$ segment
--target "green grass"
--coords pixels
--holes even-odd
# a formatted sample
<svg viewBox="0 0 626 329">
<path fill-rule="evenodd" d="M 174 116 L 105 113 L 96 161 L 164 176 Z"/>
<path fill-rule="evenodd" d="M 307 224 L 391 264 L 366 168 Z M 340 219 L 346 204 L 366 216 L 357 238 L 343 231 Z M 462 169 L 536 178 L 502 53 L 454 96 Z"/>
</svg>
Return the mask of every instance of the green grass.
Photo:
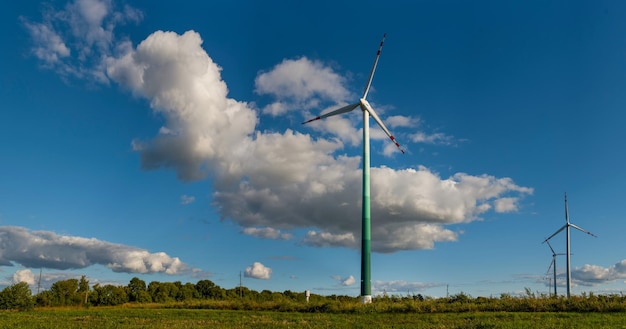
<svg viewBox="0 0 626 329">
<path fill-rule="evenodd" d="M 148 308 L 131 308 L 127 307 L 105 308 L 77 308 L 57 309 L 47 308 L 26 312 L 0 311 L 0 328 L 61 328 L 65 329 L 82 328 L 144 328 L 149 329 L 172 328 L 190 329 L 195 328 L 431 328 L 462 329 L 495 328 L 606 328 L 626 328 L 626 313 L 599 313 L 507 312 L 424 313 L 313 313 L 231 310 Z"/>
</svg>

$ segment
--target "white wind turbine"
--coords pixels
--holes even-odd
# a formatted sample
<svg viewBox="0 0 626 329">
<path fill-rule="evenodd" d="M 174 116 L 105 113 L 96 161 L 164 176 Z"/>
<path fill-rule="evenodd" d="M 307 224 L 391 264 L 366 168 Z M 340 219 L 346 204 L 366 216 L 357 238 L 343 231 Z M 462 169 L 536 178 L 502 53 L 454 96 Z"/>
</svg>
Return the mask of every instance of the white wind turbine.
<svg viewBox="0 0 626 329">
<path fill-rule="evenodd" d="M 379 117 L 366 99 L 381 52 L 386 35 L 385 33 L 381 41 L 362 96 L 357 103 L 351 104 L 319 116 L 302 123 L 305 124 L 317 120 L 332 116 L 349 112 L 359 107 L 363 113 L 363 163 L 362 208 L 362 225 L 361 256 L 361 299 L 363 303 L 371 303 L 372 299 L 371 292 L 371 227 L 370 204 L 370 153 L 369 118 L 371 115 L 380 127 L 403 154 L 404 151 Z"/>
<path fill-rule="evenodd" d="M 545 242 L 547 243 L 549 247 L 552 252 L 552 260 L 548 269 L 546 273 L 547 274 L 549 273 L 551 268 L 553 269 L 554 291 L 554 296 L 557 296 L 557 282 L 556 261 L 556 256 L 561 255 L 565 255 L 565 253 L 556 253 L 549 243 L 550 242 L 546 240 Z"/>
<path fill-rule="evenodd" d="M 595 237 L 598 237 L 590 232 L 574 224 L 570 223 L 568 214 L 567 197 L 565 193 L 565 212 L 566 224 L 563 226 L 549 237 L 543 241 L 544 243 L 548 242 L 550 239 L 565 229 L 566 231 L 566 262 L 567 272 L 566 276 L 567 294 L 568 299 L 571 295 L 571 273 L 570 258 L 571 254 L 570 249 L 570 226 L 580 231 Z"/>
</svg>

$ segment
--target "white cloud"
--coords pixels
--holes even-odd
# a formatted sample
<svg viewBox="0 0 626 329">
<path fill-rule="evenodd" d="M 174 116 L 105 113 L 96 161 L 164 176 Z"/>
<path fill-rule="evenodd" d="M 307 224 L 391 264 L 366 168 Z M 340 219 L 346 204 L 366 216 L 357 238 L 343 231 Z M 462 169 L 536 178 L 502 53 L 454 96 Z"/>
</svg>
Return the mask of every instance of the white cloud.
<svg viewBox="0 0 626 329">
<path fill-rule="evenodd" d="M 186 205 L 193 203 L 195 201 L 195 197 L 193 196 L 182 195 L 180 198 L 181 200 L 181 204 Z"/>
<path fill-rule="evenodd" d="M 587 264 L 582 267 L 578 268 L 572 270 L 572 280 L 581 285 L 586 285 L 588 286 L 617 280 L 626 278 L 626 259 L 625 259 L 607 268 L 600 266 Z"/>
<path fill-rule="evenodd" d="M 397 116 L 390 116 L 385 118 L 385 123 L 389 128 L 404 127 L 414 127 L 418 125 L 420 121 L 419 118 L 405 116 L 399 115 L 395 115 Z"/>
<path fill-rule="evenodd" d="M 494 201 L 495 211 L 500 213 L 509 212 L 513 212 L 518 210 L 517 205 L 517 198 L 505 197 L 507 198 L 501 198 L 497 199 Z"/>
<path fill-rule="evenodd" d="M 372 284 L 372 288 L 377 294 L 388 293 L 413 293 L 426 290 L 426 289 L 434 287 L 442 286 L 444 284 L 438 283 L 412 282 L 401 280 L 394 280 L 392 281 L 374 281 Z"/>
<path fill-rule="evenodd" d="M 358 248 L 353 232 L 360 232 L 360 193 L 361 183 L 360 156 L 333 155 L 344 146 L 334 139 L 313 138 L 309 135 L 287 130 L 282 133 L 256 131 L 257 115 L 247 104 L 227 98 L 227 88 L 220 75 L 220 69 L 202 49 L 200 36 L 192 30 L 181 35 L 160 31 L 154 33 L 127 54 L 109 61 L 108 75 L 136 93 L 149 99 L 154 110 L 165 117 L 168 130 L 178 134 L 158 134 L 152 141 L 134 142 L 134 149 L 141 153 L 143 169 L 154 169 L 162 167 L 175 169 L 182 180 L 198 180 L 210 174 L 215 184 L 214 204 L 219 207 L 223 217 L 230 219 L 242 226 L 247 234 L 270 237 L 274 234 L 271 230 L 259 231 L 253 228 L 264 227 L 280 230 L 296 228 L 317 228 L 303 238 L 305 243 L 316 246 L 339 246 Z M 481 214 L 493 208 L 493 201 L 512 193 L 531 194 L 532 189 L 517 186 L 508 178 L 496 178 L 488 175 L 472 176 L 460 173 L 444 180 L 426 168 L 397 170 L 381 167 L 372 169 L 372 217 L 382 219 L 373 231 L 374 250 L 388 252 L 432 247 L 436 241 L 456 241 L 457 234 L 445 229 L 442 225 L 473 221 Z M 330 130 L 351 132 L 342 139 L 357 143 L 359 134 L 347 118 L 325 121 L 328 125 L 342 124 Z M 296 89 L 277 92 L 276 96 L 284 95 L 300 100 L 310 96 L 323 94 L 321 90 L 305 91 L 306 85 L 296 85 Z M 269 78 L 286 74 L 281 68 L 278 73 L 266 72 L 258 90 L 268 92 L 289 87 L 284 83 L 271 84 Z M 407 124 L 407 118 L 396 118 L 397 125 Z M 297 65 L 310 65 L 310 61 L 301 59 Z M 328 73 L 320 65 L 316 62 L 315 69 Z"/>
<path fill-rule="evenodd" d="M 70 50 L 63 41 L 59 35 L 48 26 L 41 24 L 36 24 L 25 22 L 25 25 L 35 42 L 32 50 L 34 55 L 41 60 L 47 65 L 51 66 L 61 60 L 61 58 L 66 57 L 70 55 Z"/>
<path fill-rule="evenodd" d="M 256 93 L 263 95 L 267 94 L 275 97 L 276 102 L 268 105 L 263 109 L 263 113 L 275 116 L 284 114 L 289 111 L 297 109 L 301 110 L 317 107 L 321 100 L 331 100 L 336 103 L 345 100 L 350 94 L 344 86 L 345 79 L 330 68 L 318 61 L 312 61 L 305 57 L 293 60 L 287 58 L 267 72 L 260 72 L 255 81 Z"/>
<path fill-rule="evenodd" d="M 428 249 L 434 248 L 435 242 L 452 242 L 458 240 L 458 234 L 446 229 L 439 225 L 427 224 L 394 224 L 392 225 L 380 225 L 372 229 L 372 236 L 377 238 L 372 238 L 372 249 L 384 253 L 389 253 L 401 250 Z M 383 239 L 384 236 L 392 236 L 393 240 L 387 239 Z"/>
<path fill-rule="evenodd" d="M 151 141 L 134 142 L 140 152 L 144 169 L 155 169 L 161 167 L 168 167 L 176 170 L 180 179 L 187 181 L 202 179 L 211 171 L 225 170 L 229 174 L 240 174 L 240 161 L 228 161 L 244 155 L 249 149 L 257 120 L 256 113 L 245 104 L 227 98 L 227 88 L 220 76 L 220 68 L 212 61 L 201 47 L 202 42 L 198 34 L 192 31 L 179 35 L 172 32 L 157 31 L 137 46 L 136 50 L 127 48 L 128 53 L 116 58 L 109 58 L 107 74 L 113 79 L 131 89 L 134 93 L 150 99 L 153 110 L 165 117 L 167 131 L 176 131 L 178 134 L 160 133 Z"/>
<path fill-rule="evenodd" d="M 356 281 L 356 278 L 355 280 L 354 276 L 351 275 L 341 280 L 341 285 L 345 286 L 349 286 L 353 285 Z"/>
<path fill-rule="evenodd" d="M 35 277 L 33 273 L 28 269 L 24 269 L 26 270 L 20 270 L 16 271 L 13 275 L 13 283 L 25 282 L 26 283 L 30 285 L 34 285 L 35 283 Z"/>
<path fill-rule="evenodd" d="M 288 233 L 283 233 L 279 230 L 268 227 L 261 228 L 251 227 L 243 229 L 242 233 L 249 235 L 269 239 L 273 239 L 288 240 L 292 238 L 292 235 Z"/>
<path fill-rule="evenodd" d="M 354 276 L 350 275 L 347 277 L 342 277 L 338 275 L 334 275 L 330 277 L 339 282 L 340 285 L 345 286 L 350 286 L 356 283 L 356 278 L 355 280 Z"/>
<path fill-rule="evenodd" d="M 257 128 L 259 118 L 256 111 L 247 103 L 228 98 L 228 89 L 221 77 L 221 68 L 206 54 L 199 33 L 189 31 L 182 34 L 159 31 L 153 33 L 135 47 L 129 42 L 108 34 L 113 28 L 98 32 L 97 24 L 113 17 L 111 3 L 94 1 L 106 5 L 108 16 L 96 5 L 93 15 L 82 14 L 92 36 L 83 42 L 107 59 L 90 67 L 149 102 L 152 109 L 166 121 L 151 140 L 132 140 L 132 148 L 140 154 L 143 170 L 173 169 L 181 180 L 190 181 L 211 177 L 214 185 L 213 203 L 223 217 L 240 225 L 244 233 L 265 238 L 281 237 L 292 229 L 305 228 L 311 232 L 300 238 L 308 245 L 358 248 L 355 236 L 360 230 L 361 206 L 361 183 L 360 156 L 348 156 L 343 149 L 345 143 L 357 146 L 360 142 L 359 117 L 357 113 L 321 121 L 311 128 L 332 135 L 318 138 L 288 129 L 283 132 L 264 132 Z M 461 172 L 444 178 L 424 167 L 401 169 L 374 166 L 371 170 L 372 188 L 372 249 L 379 252 L 432 248 L 436 242 L 455 241 L 460 233 L 447 230 L 444 225 L 472 222 L 488 211 L 514 211 L 521 197 L 534 191 L 516 184 L 509 178 L 499 178 L 488 175 L 473 176 Z M 302 108 L 341 104 L 350 96 L 343 78 L 324 63 L 303 58 L 286 60 L 269 71 L 260 73 L 256 80 L 256 92 L 276 99 L 280 104 L 269 105 L 265 110 L 270 115 L 284 114 L 298 106 Z M 386 121 L 395 127 L 404 127 L 419 123 L 410 117 L 390 116 Z M 447 135 L 442 134 L 420 139 L 441 143 L 452 140 Z M 73 54 L 81 51 L 76 43 L 66 43 Z M 396 151 L 394 145 L 386 141 L 386 155 Z M 372 139 L 387 138 L 373 128 Z M 125 268 L 124 262 L 115 262 L 115 269 Z M 111 46 L 108 52 L 99 48 L 103 43 Z"/>
<path fill-rule="evenodd" d="M 304 242 L 309 245 L 320 247 L 333 246 L 356 248 L 356 240 L 353 233 L 334 234 L 327 232 L 323 232 L 309 231 L 306 236 Z"/>
<path fill-rule="evenodd" d="M 270 276 L 272 272 L 271 268 L 266 267 L 262 263 L 258 262 L 254 262 L 254 263 L 246 268 L 244 276 L 247 277 L 258 279 L 263 279 L 267 280 L 270 279 Z"/>
<path fill-rule="evenodd" d="M 411 141 L 415 143 L 437 144 L 444 145 L 451 145 L 454 141 L 454 137 L 447 135 L 443 133 L 439 133 L 427 134 L 423 132 L 418 132 L 409 136 Z"/>
<path fill-rule="evenodd" d="M 139 248 L 97 240 L 98 239 L 63 235 L 48 231 L 31 231 L 23 227 L 7 226 L 0 226 L 0 266 L 12 266 L 12 263 L 17 263 L 29 268 L 49 268 L 61 270 L 83 268 L 96 264 L 101 264 L 116 272 L 135 273 L 157 273 L 176 274 L 188 269 L 177 257 L 171 257 L 162 252 L 152 253 Z"/>
<path fill-rule="evenodd" d="M 138 22 L 142 19 L 143 13 L 127 5 L 118 11 L 112 0 L 76 0 L 67 4 L 63 10 L 57 11 L 45 11 L 42 22 L 32 22 L 25 18 L 21 18 L 25 27 L 30 34 L 33 42 L 32 53 L 43 62 L 45 66 L 52 69 L 65 78 L 70 77 L 92 80 L 107 84 L 109 81 L 105 74 L 105 60 L 112 51 L 115 43 L 114 31 L 117 26 L 131 22 Z"/>
</svg>

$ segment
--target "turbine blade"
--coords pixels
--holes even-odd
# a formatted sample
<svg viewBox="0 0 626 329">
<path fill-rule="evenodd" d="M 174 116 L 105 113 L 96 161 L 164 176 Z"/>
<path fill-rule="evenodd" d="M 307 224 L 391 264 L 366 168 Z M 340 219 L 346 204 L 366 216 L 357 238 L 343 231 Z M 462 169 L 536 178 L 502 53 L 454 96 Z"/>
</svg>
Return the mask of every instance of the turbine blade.
<svg viewBox="0 0 626 329">
<path fill-rule="evenodd" d="M 552 261 L 551 261 L 546 273 L 546 275 L 548 275 L 551 269 L 555 262 L 555 261 L 554 257 Z"/>
<path fill-rule="evenodd" d="M 327 117 L 344 113 L 349 112 L 355 109 L 359 104 L 360 103 L 354 103 L 356 104 L 351 104 L 338 109 L 319 116 L 317 117 L 301 123 L 304 124 L 314 121 L 322 119 Z"/>
<path fill-rule="evenodd" d="M 597 236 L 590 232 L 586 230 L 585 230 L 578 226 L 574 224 L 572 224 L 570 223 L 569 225 L 574 228 L 579 230 L 580 231 L 581 231 L 594 237 L 598 237 Z"/>
<path fill-rule="evenodd" d="M 567 200 L 567 196 L 565 192 L 564 196 L 565 204 L 565 214 L 566 222 L 569 223 L 568 209 Z"/>
<path fill-rule="evenodd" d="M 567 224 L 563 226 L 558 230 L 550 236 L 544 240 L 544 244 L 546 242 L 559 233 L 565 229 L 568 225 L 569 224 Z"/>
<path fill-rule="evenodd" d="M 376 113 L 368 102 L 363 98 L 360 100 L 360 104 L 363 111 L 367 111 L 374 119 L 382 129 L 403 154 L 405 153 L 404 149 L 402 148 L 393 135 L 392 135 L 383 122 Z"/>
<path fill-rule="evenodd" d="M 553 254 L 553 256 L 557 254 L 555 252 L 554 250 L 551 246 L 549 242 L 549 241 L 546 240 L 545 242 L 547 243 L 549 247 Z"/>
<path fill-rule="evenodd" d="M 376 56 L 374 63 L 370 72 L 370 74 L 367 83 L 365 87 L 363 97 L 361 98 L 365 99 L 367 95 L 370 88 L 374 73 L 379 59 L 386 35 L 386 33 L 385 33 L 380 43 Z"/>
</svg>

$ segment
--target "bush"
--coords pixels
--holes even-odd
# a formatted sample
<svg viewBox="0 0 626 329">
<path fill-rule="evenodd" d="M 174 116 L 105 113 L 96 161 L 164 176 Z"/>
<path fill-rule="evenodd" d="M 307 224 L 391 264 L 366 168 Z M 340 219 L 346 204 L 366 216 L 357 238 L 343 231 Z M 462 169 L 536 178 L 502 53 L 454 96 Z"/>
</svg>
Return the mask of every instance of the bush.
<svg viewBox="0 0 626 329">
<path fill-rule="evenodd" d="M 23 282 L 19 282 L 21 283 L 14 284 L 4 289 L 0 293 L 0 309 L 16 309 L 22 311 L 26 310 L 30 310 L 34 308 L 34 303 L 32 297 L 32 293 L 27 283 Z"/>
</svg>

